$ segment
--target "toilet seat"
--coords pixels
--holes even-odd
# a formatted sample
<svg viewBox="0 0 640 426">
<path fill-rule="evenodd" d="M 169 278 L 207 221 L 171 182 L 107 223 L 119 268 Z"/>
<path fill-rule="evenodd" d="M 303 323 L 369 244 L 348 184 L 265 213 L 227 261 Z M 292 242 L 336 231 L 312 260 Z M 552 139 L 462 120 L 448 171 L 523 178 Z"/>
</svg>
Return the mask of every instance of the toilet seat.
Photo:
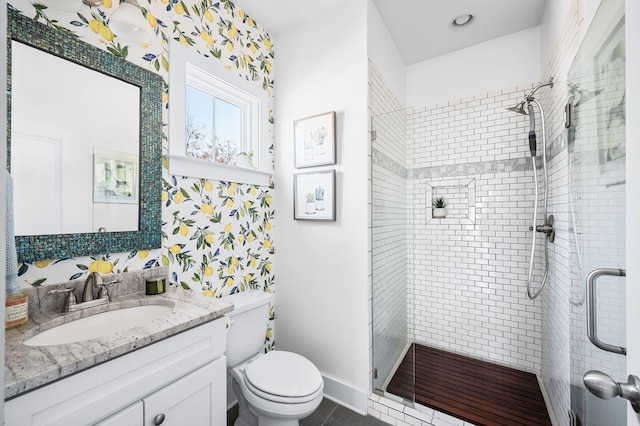
<svg viewBox="0 0 640 426">
<path fill-rule="evenodd" d="M 307 359 L 297 354 L 284 351 L 271 351 L 248 363 L 244 371 L 244 381 L 248 389 L 257 396 L 274 402 L 291 403 L 304 403 L 317 398 L 319 393 L 322 393 L 323 385 L 322 377 L 316 367 Z"/>
</svg>

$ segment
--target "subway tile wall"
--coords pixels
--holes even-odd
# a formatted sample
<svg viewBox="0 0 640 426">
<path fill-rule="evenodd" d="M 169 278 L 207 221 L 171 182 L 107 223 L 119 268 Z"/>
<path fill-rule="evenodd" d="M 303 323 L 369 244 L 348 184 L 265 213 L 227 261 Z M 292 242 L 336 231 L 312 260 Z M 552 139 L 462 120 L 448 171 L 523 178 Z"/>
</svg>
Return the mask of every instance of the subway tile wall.
<svg viewBox="0 0 640 426">
<path fill-rule="evenodd" d="M 571 407 L 571 381 L 570 377 L 572 352 L 571 347 L 571 274 L 570 270 L 571 254 L 571 237 L 569 229 L 568 178 L 567 134 L 565 127 L 564 110 L 567 99 L 567 75 L 580 43 L 581 35 L 582 12 L 580 2 L 574 1 L 570 8 L 554 52 L 545 70 L 544 80 L 555 79 L 553 89 L 540 91 L 539 100 L 545 108 L 549 166 L 549 213 L 555 215 L 556 241 L 550 247 L 549 253 L 550 263 L 549 277 L 546 288 L 541 295 L 543 309 L 542 336 L 542 365 L 540 376 L 546 395 L 551 417 L 558 424 L 565 424 L 568 411 Z"/>
<path fill-rule="evenodd" d="M 525 291 L 530 245 L 530 226 L 533 204 L 533 171 L 528 155 L 528 118 L 505 110 L 523 98 L 532 86 L 528 84 L 411 111 L 408 122 L 409 144 L 409 190 L 413 209 L 410 244 L 413 254 L 409 259 L 409 299 L 412 304 L 410 326 L 418 342 L 538 374 L 541 366 L 541 303 L 526 298 Z M 451 211 L 445 219 L 430 218 L 432 199 L 427 199 L 429 186 L 433 193 L 453 201 Z M 472 180 L 475 184 L 475 203 L 458 199 L 470 196 L 466 188 Z M 468 206 L 475 207 L 475 221 L 469 218 Z M 540 271 L 536 271 L 535 276 L 539 282 Z"/>
<path fill-rule="evenodd" d="M 410 339 L 407 322 L 407 281 L 408 267 L 407 250 L 408 236 L 407 167 L 407 140 L 406 111 L 400 109 L 400 104 L 370 62 L 369 67 L 369 90 L 371 127 L 375 134 L 371 142 L 371 210 L 372 304 L 372 366 L 377 369 L 377 379 L 373 379 L 373 388 L 382 389 L 397 361 L 402 357 Z"/>
</svg>

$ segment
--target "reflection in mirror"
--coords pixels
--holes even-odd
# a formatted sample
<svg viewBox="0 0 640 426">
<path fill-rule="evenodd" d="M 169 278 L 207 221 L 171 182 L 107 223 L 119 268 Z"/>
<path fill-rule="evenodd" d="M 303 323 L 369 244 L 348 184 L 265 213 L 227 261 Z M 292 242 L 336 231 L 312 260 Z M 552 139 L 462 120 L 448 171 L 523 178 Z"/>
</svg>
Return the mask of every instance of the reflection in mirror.
<svg viewBox="0 0 640 426">
<path fill-rule="evenodd" d="M 32 215 L 22 222 L 16 236 L 16 248 L 19 261 L 56 259 L 159 248 L 161 244 L 161 188 L 162 104 L 163 80 L 160 76 L 65 33 L 43 25 L 9 8 L 8 19 L 8 82 L 9 132 L 7 165 L 17 183 L 14 189 L 15 217 Z M 21 69 L 27 49 L 52 62 L 34 64 L 35 58 L 26 59 L 28 70 Z M 58 86 L 55 103 L 43 100 L 43 93 L 54 86 Z M 78 85 L 89 74 L 101 77 L 85 86 Z M 64 78 L 69 72 L 63 66 L 75 68 L 82 76 Z M 32 92 L 31 98 L 23 101 L 20 92 Z M 62 164 L 62 157 L 72 157 L 72 165 Z M 54 195 L 54 188 L 65 187 L 61 196 Z M 72 200 L 84 199 L 80 205 L 72 205 Z M 65 109 L 74 105 L 80 106 L 78 111 Z M 66 143 L 80 143 L 69 148 Z M 54 163 L 42 161 L 56 158 Z M 28 211 L 20 211 L 25 203 Z M 43 228 L 45 223 L 54 228 Z M 87 227 L 79 228 L 81 222 Z"/>
<path fill-rule="evenodd" d="M 139 109 L 140 89 L 135 86 L 18 42 L 12 41 L 12 148 L 11 165 L 14 187 L 15 235 L 62 234 L 96 232 L 103 230 L 113 232 L 138 230 L 138 183 Z M 42 214 L 42 206 L 47 206 L 47 214 Z M 107 120 L 115 125 L 104 125 Z"/>
</svg>

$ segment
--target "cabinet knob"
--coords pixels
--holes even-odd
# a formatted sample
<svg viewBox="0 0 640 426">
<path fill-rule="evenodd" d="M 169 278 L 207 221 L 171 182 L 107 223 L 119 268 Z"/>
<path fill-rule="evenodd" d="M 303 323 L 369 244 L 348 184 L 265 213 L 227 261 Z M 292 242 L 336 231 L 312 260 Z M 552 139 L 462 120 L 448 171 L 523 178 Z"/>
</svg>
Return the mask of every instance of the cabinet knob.
<svg viewBox="0 0 640 426">
<path fill-rule="evenodd" d="M 159 414 L 155 416 L 153 420 L 153 424 L 156 426 L 160 425 L 164 422 L 165 418 L 165 415 L 163 414 Z"/>
</svg>

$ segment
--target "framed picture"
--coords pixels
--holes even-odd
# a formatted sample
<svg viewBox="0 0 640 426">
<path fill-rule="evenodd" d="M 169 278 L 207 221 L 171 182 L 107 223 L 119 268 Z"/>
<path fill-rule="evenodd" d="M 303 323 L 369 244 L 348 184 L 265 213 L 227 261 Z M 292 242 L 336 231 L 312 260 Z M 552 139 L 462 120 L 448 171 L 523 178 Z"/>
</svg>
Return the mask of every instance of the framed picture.
<svg viewBox="0 0 640 426">
<path fill-rule="evenodd" d="M 315 166 L 336 164 L 336 141 L 335 118 L 335 111 L 329 112 L 305 118 L 294 121 L 294 141 L 295 163 L 295 168 L 302 168 Z"/>
<path fill-rule="evenodd" d="M 294 220 L 317 220 L 336 221 L 335 204 L 335 170 L 333 170 L 294 174 Z"/>
<path fill-rule="evenodd" d="M 93 169 L 93 203 L 100 203 L 134 204 L 138 202 L 139 181 L 138 156 L 134 154 L 112 151 L 95 149 L 93 156 L 94 160 Z"/>
</svg>

